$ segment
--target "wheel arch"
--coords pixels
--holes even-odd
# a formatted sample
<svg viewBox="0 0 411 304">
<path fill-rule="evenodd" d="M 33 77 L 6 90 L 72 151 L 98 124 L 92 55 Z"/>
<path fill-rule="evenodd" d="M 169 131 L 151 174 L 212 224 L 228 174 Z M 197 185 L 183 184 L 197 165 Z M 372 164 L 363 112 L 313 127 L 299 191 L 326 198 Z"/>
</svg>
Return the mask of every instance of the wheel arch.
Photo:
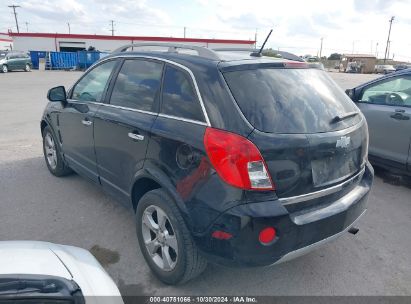
<svg viewBox="0 0 411 304">
<path fill-rule="evenodd" d="M 49 126 L 48 122 L 44 119 L 42 119 L 40 124 L 41 132 L 42 136 L 43 134 L 43 132 L 46 127 Z"/>
<path fill-rule="evenodd" d="M 152 190 L 157 189 L 162 189 L 166 191 L 173 199 L 182 213 L 184 218 L 187 218 L 188 212 L 187 207 L 168 176 L 161 169 L 154 165 L 146 163 L 143 169 L 142 169 L 135 175 L 131 190 L 131 197 L 132 205 L 135 212 L 139 201 L 144 194 Z"/>
</svg>

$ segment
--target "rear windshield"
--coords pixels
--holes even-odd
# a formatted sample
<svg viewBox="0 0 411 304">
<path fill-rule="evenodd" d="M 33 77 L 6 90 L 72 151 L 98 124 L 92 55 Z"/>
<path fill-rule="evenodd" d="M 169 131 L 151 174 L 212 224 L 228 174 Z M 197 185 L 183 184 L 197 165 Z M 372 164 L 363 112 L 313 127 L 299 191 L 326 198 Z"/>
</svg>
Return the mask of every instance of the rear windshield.
<svg viewBox="0 0 411 304">
<path fill-rule="evenodd" d="M 272 133 L 310 133 L 327 132 L 346 128 L 355 124 L 360 121 L 360 114 L 336 123 L 331 123 L 332 118 L 351 112 L 359 110 L 348 97 L 324 71 L 316 69 L 291 69 L 261 68 L 257 69 L 225 72 L 224 76 L 234 97 L 243 113 L 249 122 L 260 131 Z"/>
</svg>

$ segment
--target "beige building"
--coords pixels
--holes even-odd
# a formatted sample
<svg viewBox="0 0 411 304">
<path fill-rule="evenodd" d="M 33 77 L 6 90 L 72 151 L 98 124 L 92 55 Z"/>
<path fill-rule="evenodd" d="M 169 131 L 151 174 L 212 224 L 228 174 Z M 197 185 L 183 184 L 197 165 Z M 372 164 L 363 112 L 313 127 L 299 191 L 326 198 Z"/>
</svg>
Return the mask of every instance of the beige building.
<svg viewBox="0 0 411 304">
<path fill-rule="evenodd" d="M 340 64 L 340 71 L 342 71 L 346 72 L 351 71 L 352 73 L 352 68 L 356 67 L 356 72 L 361 73 L 373 73 L 376 65 L 377 59 L 374 55 L 366 54 L 343 54 Z"/>
</svg>

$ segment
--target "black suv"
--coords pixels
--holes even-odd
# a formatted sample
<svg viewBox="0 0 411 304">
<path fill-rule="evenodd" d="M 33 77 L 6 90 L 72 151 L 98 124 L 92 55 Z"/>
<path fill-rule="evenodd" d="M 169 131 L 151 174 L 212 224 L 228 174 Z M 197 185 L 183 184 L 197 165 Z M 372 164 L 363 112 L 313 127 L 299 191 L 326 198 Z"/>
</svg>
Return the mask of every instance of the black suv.
<svg viewBox="0 0 411 304">
<path fill-rule="evenodd" d="M 146 44 L 124 47 L 96 63 L 66 92 L 63 86 L 54 88 L 47 93 L 49 101 L 41 122 L 45 160 L 52 175 L 63 176 L 73 170 L 96 183 L 120 201 L 128 204 L 135 210 L 137 234 L 141 250 L 150 268 L 163 282 L 171 284 L 183 283 L 205 270 L 207 260 L 226 265 L 257 266 L 276 264 L 300 255 L 348 231 L 366 209 L 366 203 L 373 179 L 373 170 L 367 160 L 368 136 L 366 121 L 356 106 L 324 71 L 307 67 L 307 63 L 278 58 L 260 57 L 251 50 L 212 50 L 200 47 L 162 44 L 166 49 L 143 50 Z"/>
</svg>

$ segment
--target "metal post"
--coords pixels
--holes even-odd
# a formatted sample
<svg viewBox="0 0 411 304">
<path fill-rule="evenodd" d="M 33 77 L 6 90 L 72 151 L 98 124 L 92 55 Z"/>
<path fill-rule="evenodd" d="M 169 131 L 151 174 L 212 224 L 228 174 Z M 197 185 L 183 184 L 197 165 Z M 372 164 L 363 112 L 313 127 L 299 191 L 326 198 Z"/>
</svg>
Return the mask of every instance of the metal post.
<svg viewBox="0 0 411 304">
<path fill-rule="evenodd" d="M 323 43 L 323 38 L 321 38 L 321 42 L 319 54 L 319 59 L 321 60 L 322 51 Z"/>
</svg>

